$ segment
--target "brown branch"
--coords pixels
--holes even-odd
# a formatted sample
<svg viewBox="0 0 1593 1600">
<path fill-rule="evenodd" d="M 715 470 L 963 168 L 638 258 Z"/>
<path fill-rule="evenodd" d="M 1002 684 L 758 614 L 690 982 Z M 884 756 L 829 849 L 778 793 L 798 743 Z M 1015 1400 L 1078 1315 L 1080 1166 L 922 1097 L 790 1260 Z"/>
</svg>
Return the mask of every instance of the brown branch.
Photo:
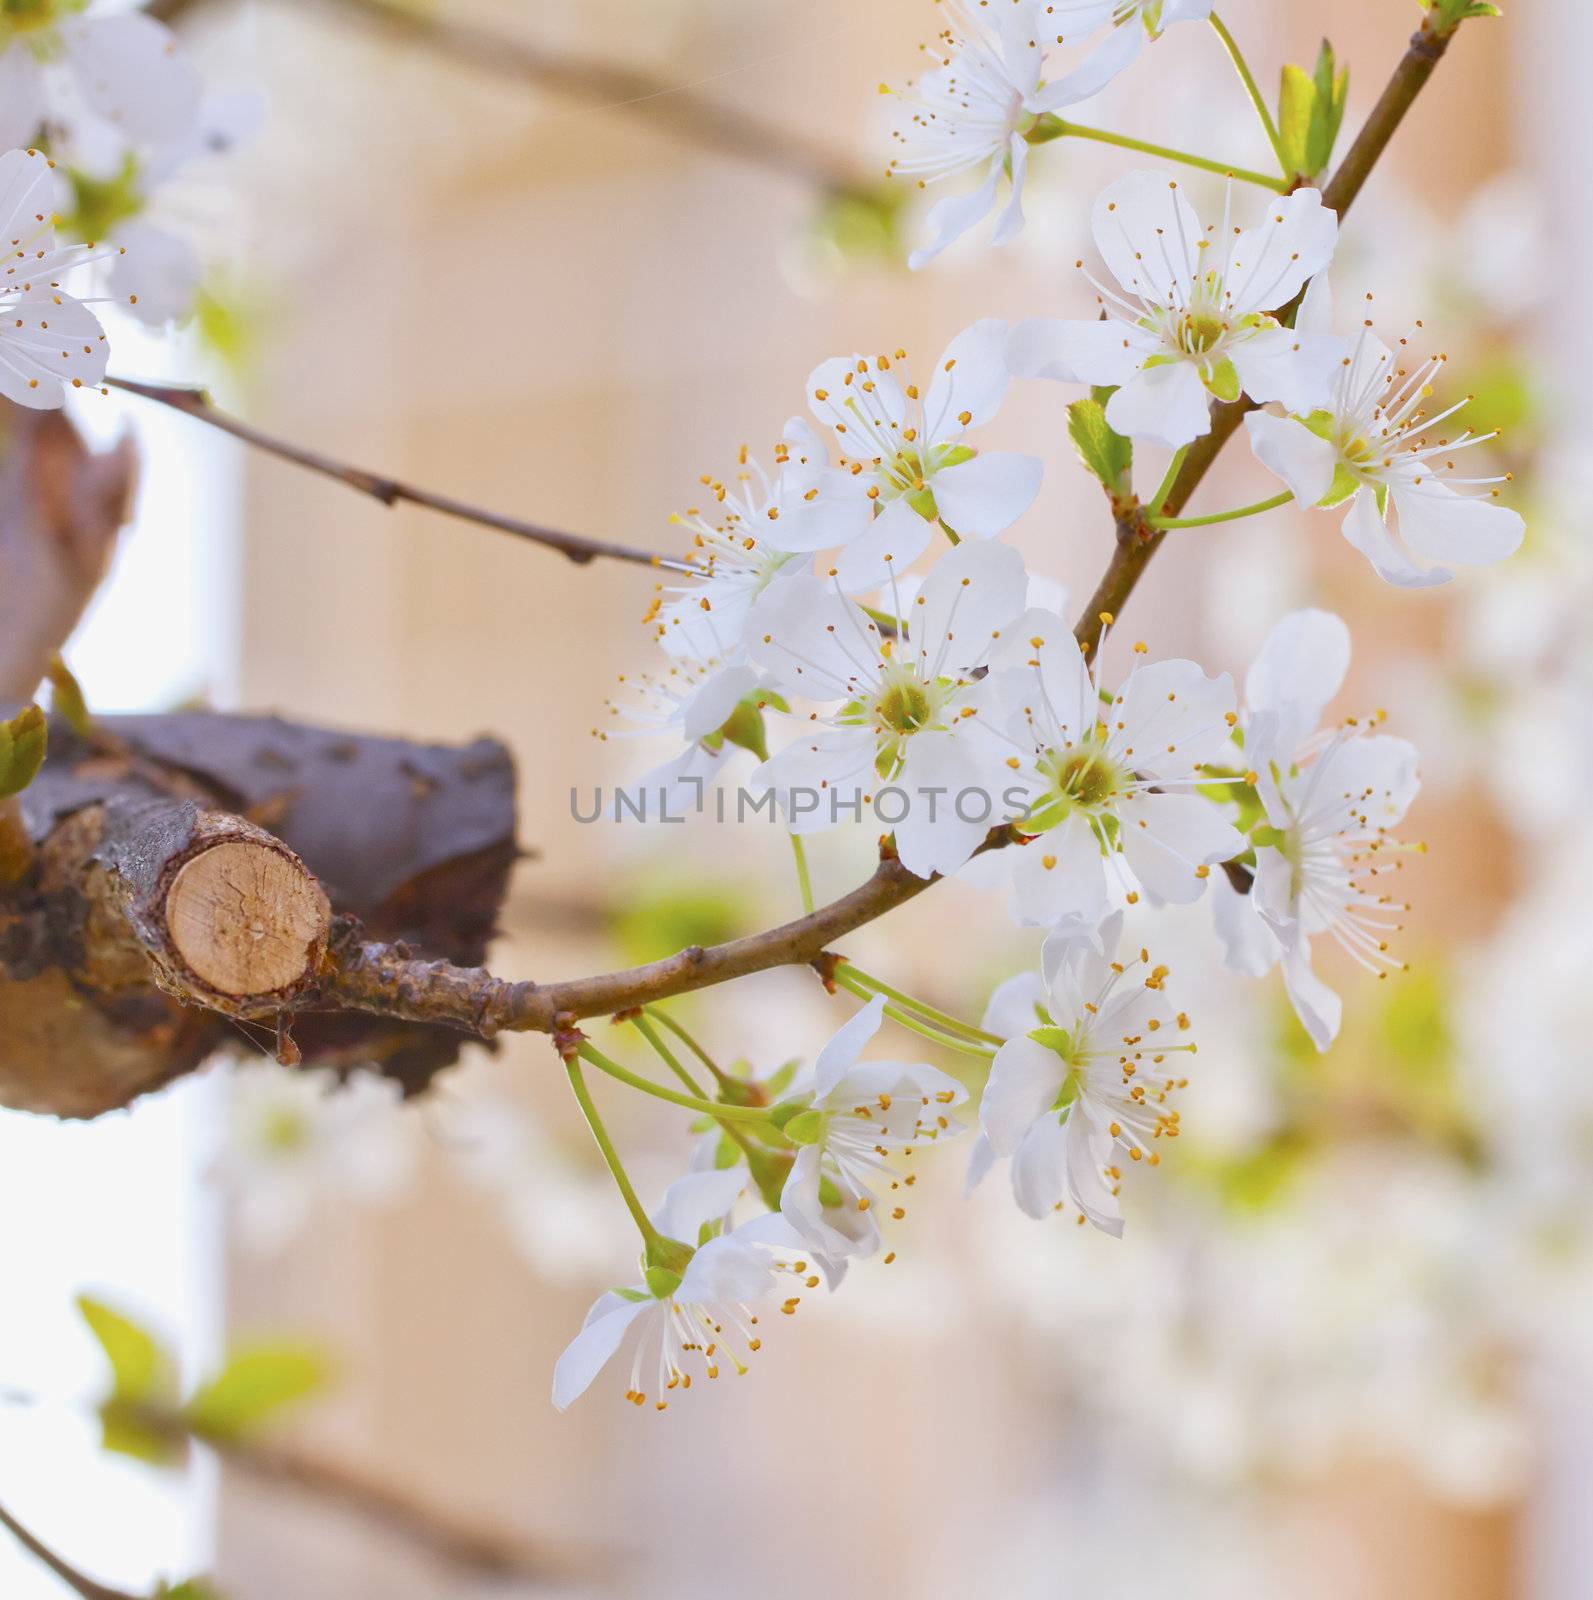
<svg viewBox="0 0 1593 1600">
<path fill-rule="evenodd" d="M 414 44 L 476 69 L 542 86 L 598 106 L 638 116 L 716 155 L 735 158 L 832 193 L 866 192 L 875 186 L 837 156 L 772 123 L 678 85 L 600 59 L 583 59 L 440 14 L 436 9 L 389 0 L 301 0 L 306 4 L 383 30 L 402 42 Z M 196 9 L 201 0 L 154 0 L 147 12 L 169 23 Z"/>
<path fill-rule="evenodd" d="M 74 1567 L 44 1543 L 13 1516 L 4 1506 L 0 1506 L 0 1524 L 24 1550 L 83 1600 L 140 1600 L 136 1595 L 97 1582 Z"/>
<path fill-rule="evenodd" d="M 105 381 L 109 386 L 189 415 L 263 452 L 339 482 L 390 507 L 402 501 L 500 531 L 553 550 L 580 566 L 602 558 L 679 571 L 693 570 L 684 563 L 637 548 L 554 529 L 474 506 L 452 497 L 339 461 L 320 452 L 275 437 L 214 406 L 204 389 L 110 377 Z"/>
<path fill-rule="evenodd" d="M 1452 33 L 1435 30 L 1428 18 L 1411 39 L 1404 57 L 1331 181 L 1323 191 L 1323 204 L 1343 218 L 1356 200 L 1376 164 L 1448 47 Z M 1141 515 L 1118 524 L 1118 545 L 1074 632 L 1085 652 L 1093 654 L 1101 636 L 1103 613 L 1115 617 L 1127 602 L 1167 534 L 1150 526 Z M 1257 408 L 1248 398 L 1213 406 L 1211 430 L 1192 444 L 1161 512 L 1173 518 L 1181 514 L 1247 413 Z M 1279 313 L 1287 317 L 1292 307 Z"/>
</svg>

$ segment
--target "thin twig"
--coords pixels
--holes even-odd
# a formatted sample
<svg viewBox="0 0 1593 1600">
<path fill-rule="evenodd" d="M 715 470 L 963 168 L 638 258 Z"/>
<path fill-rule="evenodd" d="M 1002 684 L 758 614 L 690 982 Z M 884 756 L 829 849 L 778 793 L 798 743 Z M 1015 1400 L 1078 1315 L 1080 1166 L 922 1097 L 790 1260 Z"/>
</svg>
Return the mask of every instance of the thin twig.
<svg viewBox="0 0 1593 1600">
<path fill-rule="evenodd" d="M 0 1506 L 0 1524 L 24 1550 L 83 1600 L 141 1600 L 128 1592 L 99 1583 L 77 1569 L 46 1545 L 10 1513 L 4 1506 Z"/>
<path fill-rule="evenodd" d="M 441 14 L 437 9 L 390 0 L 300 0 L 302 4 L 378 27 L 397 38 L 481 71 L 514 78 L 645 119 L 717 155 L 741 160 L 832 193 L 862 193 L 877 187 L 839 157 L 778 126 L 682 86 L 600 59 L 584 59 Z M 170 24 L 212 0 L 156 0 L 145 9 Z"/>
<path fill-rule="evenodd" d="M 550 528 L 472 505 L 467 502 L 339 461 L 320 452 L 274 437 L 215 406 L 202 388 L 154 383 L 111 377 L 105 380 L 109 386 L 163 405 L 201 421 L 257 449 L 341 483 L 390 507 L 402 501 L 500 531 L 552 549 L 579 565 L 603 558 L 683 572 L 693 571 L 688 564 L 641 549 Z"/>
</svg>

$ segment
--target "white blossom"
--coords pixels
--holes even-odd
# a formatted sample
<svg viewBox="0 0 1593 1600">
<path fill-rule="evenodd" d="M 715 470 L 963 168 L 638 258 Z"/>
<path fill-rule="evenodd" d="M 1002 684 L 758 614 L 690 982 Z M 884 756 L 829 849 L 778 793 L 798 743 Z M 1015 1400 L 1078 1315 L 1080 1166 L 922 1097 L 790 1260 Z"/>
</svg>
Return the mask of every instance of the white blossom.
<svg viewBox="0 0 1593 1600">
<path fill-rule="evenodd" d="M 1150 662 L 1137 644 L 1134 667 L 1109 702 L 1104 700 L 1070 629 L 1056 613 L 1032 609 L 1011 629 L 999 657 L 995 686 L 1003 701 L 1009 787 L 1024 796 L 1025 813 L 1016 824 L 1033 842 L 1011 852 L 1016 914 L 1021 921 L 1047 927 L 1069 922 L 1092 929 L 1107 915 L 1115 898 L 1137 900 L 1140 885 L 1158 901 L 1184 903 L 1200 898 L 1214 865 L 1242 852 L 1244 841 L 1212 801 L 1193 790 L 1222 776 L 1207 770 L 1228 750 L 1236 716 L 1233 686 L 1226 673 L 1213 679 L 1187 659 Z"/>
<path fill-rule="evenodd" d="M 860 1059 L 881 1025 L 885 1001 L 878 995 L 849 1020 L 822 1049 L 814 1064 L 811 1107 L 786 1124 L 788 1134 L 800 1144 L 781 1197 L 782 1214 L 812 1249 L 833 1260 L 874 1255 L 882 1243 L 880 1211 L 884 1206 L 898 1222 L 906 1215 L 903 1190 L 914 1185 L 915 1176 L 892 1165 L 891 1155 L 910 1157 L 914 1150 L 964 1131 L 950 1112 L 967 1099 L 967 1090 L 953 1078 L 929 1065 Z"/>
<path fill-rule="evenodd" d="M 1124 1161 L 1160 1163 L 1159 1142 L 1179 1133 L 1179 1113 L 1169 1102 L 1187 1083 L 1187 1057 L 1194 1052 L 1187 1018 L 1169 1003 L 1164 985 L 1169 972 L 1144 950 L 1125 960 L 1115 958 L 1123 921 L 1119 912 L 1102 925 L 1099 942 L 1056 933 L 1046 941 L 1041 974 L 1023 973 L 999 987 L 986 1010 L 983 1027 L 1007 1040 L 997 1051 L 979 1111 L 988 1160 L 1010 1157 L 1013 1192 L 1021 1210 L 1038 1219 L 1075 1206 L 1079 1219 L 1117 1236 L 1123 1227 L 1117 1201 Z"/>
<path fill-rule="evenodd" d="M 1526 528 L 1520 514 L 1496 503 L 1504 476 L 1455 477 L 1455 456 L 1496 436 L 1466 432 L 1453 439 L 1433 432 L 1465 406 L 1465 398 L 1430 416 L 1424 407 L 1447 360 L 1442 354 L 1406 364 L 1407 339 L 1393 352 L 1369 328 L 1363 328 L 1352 354 L 1343 357 L 1327 406 L 1304 415 L 1280 417 L 1257 411 L 1245 419 L 1252 446 L 1259 460 L 1286 483 L 1302 507 L 1349 508 L 1341 523 L 1344 536 L 1386 581 L 1405 587 L 1446 583 L 1453 575 L 1443 563 L 1480 564 L 1505 559 L 1519 548 Z"/>
<path fill-rule="evenodd" d="M 420 1150 L 419 1126 L 402 1105 L 402 1091 L 395 1081 L 360 1072 L 343 1081 L 327 1069 L 287 1071 L 267 1062 L 237 1067 L 228 1080 L 228 1137 L 218 1165 L 218 1174 L 236 1201 L 239 1232 L 248 1245 L 263 1252 L 278 1252 L 313 1221 L 319 1205 L 348 1199 L 363 1205 L 384 1205 L 396 1199 L 414 1178 Z"/>
<path fill-rule="evenodd" d="M 861 816 L 877 801 L 880 817 L 894 825 L 899 858 L 916 875 L 952 871 L 964 863 L 997 820 L 1003 749 L 993 715 L 998 703 L 994 683 L 976 675 L 1023 608 L 1027 582 L 1021 557 L 1007 545 L 968 543 L 949 552 L 931 571 L 912 599 L 892 598 L 890 633 L 832 584 L 803 576 L 769 592 L 754 614 L 750 651 L 779 686 L 826 707 L 812 713 L 804 732 L 756 771 L 754 785 L 774 790 L 794 832 L 815 832 Z M 895 811 L 885 818 L 885 787 Z"/>
<path fill-rule="evenodd" d="M 1043 37 L 1055 30 L 1056 44 L 1073 43 L 1108 27 L 1111 31 L 1082 64 L 1047 86 L 1041 95 L 1048 107 L 1075 103 L 1096 94 L 1132 64 L 1145 44 L 1178 22 L 1209 20 L 1214 0 L 1042 0 L 1037 23 Z"/>
<path fill-rule="evenodd" d="M 97 384 L 105 377 L 109 346 L 100 323 L 88 306 L 62 289 L 62 276 L 92 259 L 87 251 L 77 246 L 58 247 L 53 224 L 57 193 L 50 162 L 36 151 L 12 150 L 0 156 L 0 242 L 6 265 L 0 275 L 0 395 L 20 405 L 43 410 L 63 405 L 67 389 Z"/>
<path fill-rule="evenodd" d="M 804 550 L 843 546 L 834 571 L 842 586 L 853 592 L 902 572 L 927 548 L 937 518 L 960 536 L 986 540 L 1007 530 L 1031 506 L 1039 490 L 1044 467 L 1036 458 L 1007 452 L 979 452 L 967 442 L 967 432 L 994 419 L 1011 380 L 1006 358 L 1008 326 L 988 318 L 963 330 L 942 353 L 926 395 L 905 368 L 906 354 L 835 357 L 821 364 L 808 378 L 807 394 L 814 417 L 836 435 L 842 466 L 807 488 L 795 512 Z"/>
<path fill-rule="evenodd" d="M 1362 967 L 1381 976 L 1401 965 L 1388 951 L 1405 907 L 1388 889 L 1402 863 L 1401 849 L 1388 832 L 1403 819 L 1419 788 L 1416 749 L 1406 741 L 1375 732 L 1381 718 L 1349 721 L 1335 731 L 1309 734 L 1341 683 L 1350 657 L 1347 633 L 1338 617 L 1310 610 L 1286 617 L 1275 627 L 1246 678 L 1246 753 L 1256 772 L 1268 826 L 1258 832 L 1252 904 L 1277 941 L 1277 955 L 1292 1004 L 1316 1046 L 1325 1050 L 1339 1032 L 1342 1002 L 1311 968 L 1311 939 L 1328 935 Z M 1252 930 L 1243 949 L 1251 959 L 1264 954 Z"/>
<path fill-rule="evenodd" d="M 1233 401 L 1243 393 L 1259 403 L 1276 400 L 1299 412 L 1326 403 L 1344 347 L 1330 335 L 1286 327 L 1273 315 L 1329 264 L 1337 240 L 1337 219 L 1313 188 L 1270 199 L 1261 224 L 1245 231 L 1230 222 L 1231 191 L 1221 224 L 1202 225 L 1174 179 L 1139 171 L 1110 186 L 1096 201 L 1092 227 L 1097 246 L 1120 291 L 1091 276 L 1105 317 L 1088 321 L 1037 319 L 1018 324 L 1011 336 L 1008 359 L 1015 374 L 1117 388 L 1106 407 L 1106 421 L 1119 433 L 1179 449 L 1210 430 L 1210 400 Z"/>
<path fill-rule="evenodd" d="M 201 93 L 199 77 L 167 27 L 140 12 L 76 0 L 32 0 L 0 11 L 0 147 L 25 144 L 44 133 L 54 148 L 77 139 L 112 140 L 117 147 L 163 145 L 185 137 L 199 112 Z"/>
<path fill-rule="evenodd" d="M 727 1367 L 743 1375 L 761 1344 L 762 1319 L 772 1309 L 793 1313 L 801 1295 L 783 1293 L 782 1275 L 795 1275 L 807 1289 L 817 1287 L 833 1269 L 807 1257 L 800 1241 L 779 1216 L 768 1214 L 739 1228 L 725 1229 L 726 1218 L 747 1181 L 744 1171 L 692 1173 L 670 1186 L 651 1222 L 661 1235 L 693 1251 L 681 1274 L 653 1269 L 638 1285 L 605 1293 L 592 1305 L 582 1329 L 560 1357 L 554 1372 L 552 1403 L 562 1411 L 584 1392 L 630 1337 L 635 1346 L 625 1398 L 640 1407 L 650 1401 L 659 1412 L 667 1408 L 670 1395 L 691 1389 L 695 1370 L 712 1381 Z"/>
</svg>

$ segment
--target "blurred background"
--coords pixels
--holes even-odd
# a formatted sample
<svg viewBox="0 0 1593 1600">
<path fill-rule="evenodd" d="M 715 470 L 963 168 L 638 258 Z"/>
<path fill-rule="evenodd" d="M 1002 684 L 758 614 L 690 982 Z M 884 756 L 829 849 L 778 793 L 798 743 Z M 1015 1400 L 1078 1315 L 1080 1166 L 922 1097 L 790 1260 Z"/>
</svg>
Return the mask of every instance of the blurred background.
<svg viewBox="0 0 1593 1600">
<path fill-rule="evenodd" d="M 1333 276 L 1343 305 L 1371 290 L 1385 336 L 1422 318 L 1509 470 L 1531 534 L 1519 558 L 1436 591 L 1387 590 L 1323 520 L 1282 513 L 1171 540 L 1134 601 L 1133 636 L 1239 674 L 1279 614 L 1307 602 L 1341 611 L 1357 642 L 1344 712 L 1380 707 L 1424 755 L 1404 978 L 1360 985 L 1347 967 L 1345 1034 L 1320 1058 L 1291 1019 L 1280 985 L 1225 974 L 1204 905 L 1156 924 L 1200 1027 L 1201 1067 L 1176 1158 L 1132 1191 L 1125 1239 L 1029 1223 L 998 1181 L 964 1199 L 961 1152 L 940 1157 L 890 1268 L 867 1264 L 834 1300 L 809 1303 L 750 1378 L 642 1416 L 604 1382 L 565 1416 L 548 1406 L 551 1365 L 598 1292 L 633 1275 L 633 1237 L 540 1037 L 471 1053 L 424 1106 L 371 1105 L 310 1143 L 323 1157 L 272 1161 L 261 1127 L 323 1116 L 266 1062 L 214 1071 L 89 1127 L 0 1114 L 0 1380 L 43 1400 L 0 1407 L 0 1500 L 95 1574 L 130 1588 L 211 1569 L 226 1596 L 727 1595 L 1245 1595 L 1572 1600 L 1593 1562 L 1593 1088 L 1587 1069 L 1593 856 L 1583 824 L 1593 700 L 1579 383 L 1593 361 L 1584 93 L 1593 33 L 1580 0 L 1519 0 L 1504 22 L 1468 24 L 1351 219 Z M 747 444 L 767 459 L 811 367 L 828 354 L 903 346 L 925 363 L 976 317 L 1085 314 L 1076 273 L 1094 193 L 1132 158 L 1065 143 L 1035 153 L 1025 233 L 1001 252 L 973 239 L 918 276 L 900 265 L 922 219 L 823 194 L 810 172 L 685 140 L 653 106 L 565 93 L 445 59 L 338 6 L 211 3 L 183 19 L 183 37 L 214 85 L 263 88 L 270 116 L 228 171 L 183 199 L 210 246 L 217 313 L 176 341 L 112 334 L 120 373 L 210 381 L 221 401 L 267 430 L 539 522 L 668 550 L 668 518 Z M 206 703 L 419 738 L 503 737 L 520 762 L 524 845 L 493 966 L 509 976 L 571 977 L 795 915 L 785 845 L 765 829 L 579 827 L 569 790 L 612 784 L 666 753 L 590 737 L 613 676 L 647 664 L 650 574 L 615 564 L 578 568 L 480 529 L 376 505 L 120 396 L 81 409 L 98 436 L 132 428 L 146 460 L 137 519 L 68 656 L 96 710 Z M 771 124 L 826 168 L 872 180 L 886 161 L 889 101 L 938 19 L 928 0 L 446 0 L 445 8 L 569 58 L 617 64 Z M 101 1362 L 71 1303 L 88 1290 L 159 1331 L 195 1375 L 240 1337 L 289 1333 L 328 1352 L 338 1381 L 291 1421 L 293 1447 L 455 1528 L 489 1532 L 529 1554 L 541 1576 L 510 1581 L 419 1549 L 388 1523 L 199 1457 L 172 1471 L 101 1452 L 91 1406 Z M 861 963 L 965 1016 L 1036 950 L 994 896 L 954 883 L 848 943 Z M 1180 28 L 1088 112 L 1097 123 L 1262 167 L 1268 153 L 1214 36 Z M 1043 498 L 1012 536 L 1035 569 L 1087 595 L 1109 552 L 1099 496 L 1065 443 L 1060 389 L 1015 388 L 990 442 L 1046 458 Z M 1232 0 L 1221 9 L 1267 85 L 1328 34 L 1351 71 L 1349 136 L 1418 20 L 1407 0 Z M 841 1015 L 806 976 L 783 972 L 677 1004 L 716 1051 L 766 1072 L 827 1038 Z M 611 1095 L 604 1100 L 646 1196 L 683 1169 L 689 1132 Z M 810 848 L 821 899 L 859 881 L 873 842 L 831 834 Z M 1274 488 L 1241 447 L 1213 475 L 1210 506 L 1255 500 Z M 54 1600 L 56 1581 L 0 1544 L 5 1600 Z"/>
</svg>

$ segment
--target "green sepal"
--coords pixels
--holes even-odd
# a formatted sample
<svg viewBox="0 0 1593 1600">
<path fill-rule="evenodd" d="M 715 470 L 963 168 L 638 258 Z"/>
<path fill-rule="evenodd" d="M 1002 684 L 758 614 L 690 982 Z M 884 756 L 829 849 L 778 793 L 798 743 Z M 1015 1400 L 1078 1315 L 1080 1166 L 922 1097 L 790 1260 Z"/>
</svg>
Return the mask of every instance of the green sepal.
<svg viewBox="0 0 1593 1600">
<path fill-rule="evenodd" d="M 141 186 L 138 162 L 132 154 L 126 154 L 119 170 L 108 178 L 99 178 L 75 168 L 68 168 L 66 174 L 73 198 L 73 208 L 61 221 L 62 232 L 86 242 L 104 241 L 123 223 L 136 217 L 146 208 L 147 198 Z"/>
<path fill-rule="evenodd" d="M 93 720 L 80 684 L 58 652 L 52 659 L 46 670 L 46 678 L 52 689 L 51 707 L 77 734 L 86 738 L 93 733 Z"/>
<path fill-rule="evenodd" d="M 808 1109 L 811 1105 L 811 1095 L 797 1095 L 776 1104 L 770 1111 L 770 1120 L 774 1127 L 783 1131 L 788 1123 L 795 1117 Z"/>
<path fill-rule="evenodd" d="M 799 1112 L 784 1123 L 782 1130 L 786 1138 L 796 1145 L 815 1145 L 822 1139 L 825 1125 L 825 1114 L 810 1108 Z"/>
<path fill-rule="evenodd" d="M 729 718 L 722 724 L 718 732 L 721 738 L 750 752 L 761 761 L 766 761 L 769 755 L 762 711 L 759 701 L 763 696 L 748 696 L 739 701 Z"/>
<path fill-rule="evenodd" d="M 1237 401 L 1241 392 L 1241 382 L 1236 368 L 1230 359 L 1225 358 L 1213 366 L 1205 380 L 1207 390 L 1220 400 L 1229 403 Z"/>
<path fill-rule="evenodd" d="M 609 1292 L 631 1304 L 644 1302 L 650 1298 L 646 1293 L 629 1286 L 616 1286 L 611 1288 Z"/>
<path fill-rule="evenodd" d="M 1428 14 L 1428 25 L 1442 35 L 1446 35 L 1467 20 L 1484 17 L 1499 17 L 1503 15 L 1501 8 L 1487 0 L 1419 0 Z"/>
<path fill-rule="evenodd" d="M 9 720 L 0 721 L 0 800 L 19 793 L 32 783 L 44 761 L 48 737 L 47 723 L 43 711 L 36 705 L 29 705 Z"/>
<path fill-rule="evenodd" d="M 1320 509 L 1332 509 L 1342 504 L 1359 492 L 1363 486 L 1360 480 L 1341 463 L 1336 463 L 1333 477 L 1328 491 L 1317 504 Z"/>
<path fill-rule="evenodd" d="M 1264 824 L 1252 830 L 1250 837 L 1252 844 L 1258 848 L 1266 848 L 1281 849 L 1285 842 L 1285 835 L 1275 827 L 1269 824 Z"/>
<path fill-rule="evenodd" d="M 183 1581 L 172 1587 L 163 1581 L 157 1585 L 151 1600 L 224 1600 L 222 1591 L 208 1580 L 195 1578 Z"/>
<path fill-rule="evenodd" d="M 1030 1031 L 1028 1037 L 1035 1042 L 1065 1058 L 1070 1055 L 1074 1047 L 1070 1030 L 1048 1023 Z"/>
<path fill-rule="evenodd" d="M 678 1288 L 682 1280 L 682 1275 L 666 1267 L 658 1266 L 649 1266 L 644 1269 L 644 1278 L 654 1299 L 669 1299 Z"/>
<path fill-rule="evenodd" d="M 647 1243 L 643 1256 L 644 1267 L 650 1270 L 659 1269 L 674 1273 L 677 1278 L 684 1273 L 695 1253 L 694 1248 L 681 1241 L 655 1234 Z"/>
<path fill-rule="evenodd" d="M 821 1175 L 819 1187 L 819 1197 L 821 1206 L 832 1209 L 839 1208 L 845 1204 L 845 1197 L 837 1184 L 830 1177 Z"/>
</svg>

